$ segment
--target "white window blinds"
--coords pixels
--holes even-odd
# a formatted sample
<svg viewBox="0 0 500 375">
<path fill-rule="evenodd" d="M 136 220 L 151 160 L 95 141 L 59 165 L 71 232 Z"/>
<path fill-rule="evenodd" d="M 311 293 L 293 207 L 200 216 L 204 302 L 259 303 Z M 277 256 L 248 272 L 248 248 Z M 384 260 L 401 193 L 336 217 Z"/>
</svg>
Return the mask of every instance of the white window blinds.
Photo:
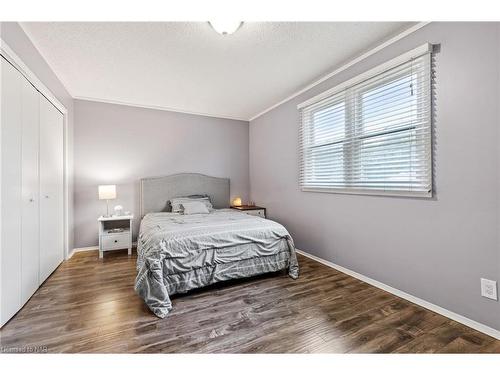
<svg viewBox="0 0 500 375">
<path fill-rule="evenodd" d="M 420 196 L 432 196 L 431 124 L 431 46 L 427 44 L 412 51 L 299 105 L 301 121 L 299 135 L 300 170 L 299 181 L 302 190 L 351 193 Z"/>
</svg>

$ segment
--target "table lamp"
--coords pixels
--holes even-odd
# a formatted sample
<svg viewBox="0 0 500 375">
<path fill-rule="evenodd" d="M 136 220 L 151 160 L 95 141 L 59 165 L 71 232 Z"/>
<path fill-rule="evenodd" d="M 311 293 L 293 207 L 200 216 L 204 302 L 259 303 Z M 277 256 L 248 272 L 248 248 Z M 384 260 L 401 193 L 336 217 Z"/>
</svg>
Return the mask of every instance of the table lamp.
<svg viewBox="0 0 500 375">
<path fill-rule="evenodd" d="M 107 210 L 105 217 L 109 217 L 109 200 L 112 199 L 116 199 L 116 185 L 100 185 L 99 184 L 98 189 L 99 200 L 106 200 Z"/>
</svg>

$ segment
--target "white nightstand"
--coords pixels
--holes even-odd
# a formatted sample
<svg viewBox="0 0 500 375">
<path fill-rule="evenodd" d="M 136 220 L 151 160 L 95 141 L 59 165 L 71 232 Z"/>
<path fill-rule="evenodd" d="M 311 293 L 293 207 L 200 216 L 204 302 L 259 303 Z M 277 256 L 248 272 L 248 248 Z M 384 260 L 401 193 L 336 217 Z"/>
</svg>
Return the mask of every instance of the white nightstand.
<svg viewBox="0 0 500 375">
<path fill-rule="evenodd" d="M 249 215 L 263 217 L 261 218 L 266 218 L 266 208 L 258 206 L 248 205 L 242 205 L 240 206 L 232 206 L 231 208 L 245 213 Z"/>
<path fill-rule="evenodd" d="M 121 249 L 128 249 L 128 255 L 131 255 L 132 245 L 132 227 L 133 215 L 126 216 L 99 217 L 98 221 L 99 225 L 99 258 L 103 258 L 103 252 L 106 251 Z"/>
</svg>

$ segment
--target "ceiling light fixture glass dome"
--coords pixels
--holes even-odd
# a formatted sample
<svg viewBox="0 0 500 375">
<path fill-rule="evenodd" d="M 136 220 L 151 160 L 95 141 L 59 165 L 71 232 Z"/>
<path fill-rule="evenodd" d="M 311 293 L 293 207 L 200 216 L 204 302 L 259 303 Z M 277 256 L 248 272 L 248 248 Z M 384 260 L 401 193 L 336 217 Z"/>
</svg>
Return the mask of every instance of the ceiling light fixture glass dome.
<svg viewBox="0 0 500 375">
<path fill-rule="evenodd" d="M 217 21 L 209 21 L 209 23 L 213 29 L 217 32 L 222 35 L 228 35 L 233 33 L 236 32 L 243 23 L 244 22 L 238 21 L 223 20 L 219 20 Z"/>
</svg>

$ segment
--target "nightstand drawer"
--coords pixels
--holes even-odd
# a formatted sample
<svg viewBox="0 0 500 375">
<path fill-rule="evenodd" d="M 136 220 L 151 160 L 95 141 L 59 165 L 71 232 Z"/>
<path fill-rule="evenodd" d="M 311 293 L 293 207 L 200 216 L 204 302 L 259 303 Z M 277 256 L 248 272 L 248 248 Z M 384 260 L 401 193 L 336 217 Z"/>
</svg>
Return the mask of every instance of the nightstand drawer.
<svg viewBox="0 0 500 375">
<path fill-rule="evenodd" d="M 246 214 L 259 217 L 266 218 L 266 208 L 253 205 L 243 205 L 239 206 L 232 206 L 231 208 L 234 210 L 239 211 Z"/>
<path fill-rule="evenodd" d="M 250 210 L 244 211 L 246 214 L 254 216 L 258 216 L 264 218 L 265 218 L 265 210 L 263 209 L 258 209 L 254 210 Z"/>
<path fill-rule="evenodd" d="M 130 248 L 130 232 L 128 231 L 123 233 L 108 235 L 103 235 L 101 238 L 101 244 L 102 250 L 110 250 L 126 248 Z"/>
</svg>

